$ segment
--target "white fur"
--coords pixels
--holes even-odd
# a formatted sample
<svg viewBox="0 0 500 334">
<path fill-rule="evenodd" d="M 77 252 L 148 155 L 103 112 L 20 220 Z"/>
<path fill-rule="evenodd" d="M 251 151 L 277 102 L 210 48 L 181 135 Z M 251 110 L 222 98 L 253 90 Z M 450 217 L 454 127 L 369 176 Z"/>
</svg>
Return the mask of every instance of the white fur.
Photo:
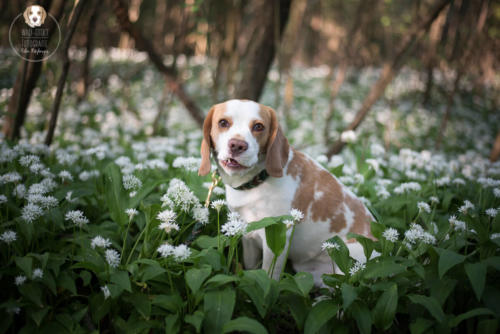
<svg viewBox="0 0 500 334">
<path fill-rule="evenodd" d="M 32 28 L 41 26 L 43 24 L 42 19 L 42 13 L 44 10 L 41 6 L 35 5 L 29 7 L 25 10 L 31 11 L 31 12 L 28 16 L 28 20 L 27 24 Z M 36 22 L 35 20 L 36 17 Z"/>
</svg>

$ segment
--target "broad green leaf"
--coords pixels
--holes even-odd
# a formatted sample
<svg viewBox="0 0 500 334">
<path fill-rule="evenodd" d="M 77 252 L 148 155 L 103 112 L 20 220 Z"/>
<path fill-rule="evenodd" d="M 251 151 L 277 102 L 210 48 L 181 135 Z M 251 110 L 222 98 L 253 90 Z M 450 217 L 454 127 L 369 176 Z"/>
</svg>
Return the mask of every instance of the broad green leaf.
<svg viewBox="0 0 500 334">
<path fill-rule="evenodd" d="M 249 296 L 261 317 L 264 318 L 270 308 L 274 303 L 278 295 L 278 283 L 269 278 L 264 270 L 249 270 L 243 272 L 243 276 L 239 285 L 239 289 L 245 292 Z"/>
<path fill-rule="evenodd" d="M 237 282 L 239 281 L 239 277 L 222 274 L 218 274 L 208 279 L 204 284 L 205 286 L 216 287 L 217 287 L 233 282 Z"/>
<path fill-rule="evenodd" d="M 379 223 L 375 222 L 371 222 L 371 226 L 370 224 L 372 234 L 375 238 L 380 239 L 382 238 L 382 234 L 385 230 L 385 226 Z"/>
<path fill-rule="evenodd" d="M 37 326 L 41 326 L 40 325 L 48 312 L 50 308 L 51 307 L 45 307 L 38 310 L 29 312 L 28 313 L 33 320 L 37 325 Z"/>
<path fill-rule="evenodd" d="M 127 272 L 125 271 L 116 271 L 110 275 L 110 281 L 116 284 L 121 288 L 127 291 L 132 292 L 129 276 Z"/>
<path fill-rule="evenodd" d="M 62 272 L 60 276 L 58 278 L 58 286 L 59 286 L 69 291 L 74 295 L 78 294 L 77 293 L 75 282 L 75 280 L 66 272 Z"/>
<path fill-rule="evenodd" d="M 493 256 L 488 258 L 483 261 L 484 262 L 489 266 L 496 269 L 498 271 L 500 271 L 500 256 Z"/>
<path fill-rule="evenodd" d="M 413 303 L 422 305 L 422 306 L 426 308 L 429 312 L 438 322 L 443 323 L 445 320 L 445 315 L 440 305 L 436 298 L 422 295 L 408 295 L 408 297 Z"/>
<path fill-rule="evenodd" d="M 204 296 L 204 312 L 206 316 L 204 322 L 204 331 L 208 333 L 219 333 L 223 332 L 223 326 L 231 319 L 236 299 L 236 294 L 234 289 L 230 288 L 227 288 L 223 290 L 208 291 Z"/>
<path fill-rule="evenodd" d="M 364 236 L 350 232 L 346 236 L 348 240 L 349 239 L 353 238 L 357 240 L 363 247 L 363 249 L 366 259 L 370 259 L 371 256 L 374 249 L 374 244 L 376 243 L 372 240 Z"/>
<path fill-rule="evenodd" d="M 479 262 L 477 263 L 467 263 L 464 265 L 465 271 L 470 281 L 475 294 L 477 299 L 480 301 L 484 290 L 486 280 L 487 266 L 484 262 Z"/>
<path fill-rule="evenodd" d="M 298 272 L 293 278 L 297 286 L 300 290 L 305 298 L 306 297 L 307 297 L 311 289 L 313 288 L 314 284 L 314 280 L 312 274 L 308 272 Z"/>
<path fill-rule="evenodd" d="M 461 314 L 455 317 L 450 321 L 450 325 L 451 327 L 455 327 L 462 322 L 462 321 L 470 318 L 479 316 L 484 315 L 490 315 L 495 316 L 495 315 L 490 309 L 484 308 L 476 308 L 474 309 L 469 311 Z"/>
<path fill-rule="evenodd" d="M 216 248 L 217 246 L 217 237 L 213 237 L 205 235 L 201 235 L 192 243 L 202 249 L 211 248 Z"/>
<path fill-rule="evenodd" d="M 369 262 L 366 267 L 363 273 L 363 277 L 368 279 L 379 278 L 383 278 L 396 275 L 406 271 L 406 267 L 404 265 L 397 263 L 396 264 L 392 258 L 381 259 L 381 260 L 377 262 Z"/>
<path fill-rule="evenodd" d="M 111 163 L 106 166 L 103 173 L 106 204 L 110 212 L 111 217 L 117 224 L 123 228 L 128 222 L 128 218 L 125 211 L 129 206 L 130 199 L 123 188 L 122 183 L 122 176 L 119 168 L 115 163 Z"/>
<path fill-rule="evenodd" d="M 167 271 L 156 262 L 155 264 L 147 265 L 146 266 L 142 273 L 141 282 L 145 282 L 154 278 L 166 272 Z"/>
<path fill-rule="evenodd" d="M 246 332 L 256 334 L 264 334 L 268 333 L 267 329 L 263 325 L 257 321 L 253 319 L 242 316 L 244 317 L 239 317 L 228 322 L 223 326 L 223 333 L 242 332 Z"/>
<path fill-rule="evenodd" d="M 150 182 L 146 182 L 137 192 L 135 196 L 131 198 L 130 199 L 129 208 L 133 208 L 137 207 L 142 200 L 148 195 L 159 185 L 167 181 L 164 180 L 157 180 Z"/>
<path fill-rule="evenodd" d="M 193 268 L 188 270 L 185 275 L 185 279 L 187 284 L 195 295 L 207 277 L 210 276 L 211 272 L 211 267 L 205 265 L 202 269 Z"/>
<path fill-rule="evenodd" d="M 285 247 L 286 243 L 286 233 L 287 229 L 285 224 L 281 223 L 267 226 L 265 229 L 266 241 L 268 246 L 272 251 L 276 258 L 282 253 Z"/>
<path fill-rule="evenodd" d="M 344 283 L 342 283 L 341 288 L 343 304 L 343 310 L 347 310 L 352 303 L 357 297 L 357 293 L 355 288 L 351 285 Z"/>
<path fill-rule="evenodd" d="M 42 307 L 44 306 L 42 300 L 42 288 L 41 286 L 34 283 L 23 283 L 19 288 L 20 293 L 26 298 L 36 304 L 37 306 Z"/>
<path fill-rule="evenodd" d="M 465 259 L 466 257 L 453 251 L 446 249 L 442 249 L 436 248 L 436 251 L 440 254 L 439 258 L 438 267 L 439 277 L 442 278 L 447 271 L 456 265 L 462 263 Z"/>
<path fill-rule="evenodd" d="M 272 225 L 279 223 L 286 219 L 291 219 L 291 216 L 285 215 L 284 216 L 268 217 L 266 217 L 258 221 L 252 222 L 248 224 L 247 229 L 247 233 L 256 230 Z"/>
<path fill-rule="evenodd" d="M 386 330 L 391 327 L 392 322 L 394 318 L 397 307 L 398 301 L 398 292 L 396 284 L 392 283 L 390 286 L 379 298 L 372 313 L 374 323 L 378 328 L 382 330 Z"/>
<path fill-rule="evenodd" d="M 435 322 L 428 319 L 418 317 L 415 321 L 410 324 L 410 330 L 411 334 L 418 334 L 427 333 L 429 329 L 434 323 Z"/>
<path fill-rule="evenodd" d="M 333 248 L 328 249 L 328 252 L 333 261 L 340 269 L 344 274 L 348 275 L 351 265 L 351 260 L 349 254 L 349 250 L 342 239 L 338 236 L 334 236 L 326 241 L 339 245 L 339 249 Z"/>
<path fill-rule="evenodd" d="M 139 293 L 135 293 L 131 295 L 130 295 L 125 298 L 128 302 L 134 306 L 134 307 L 143 318 L 148 319 L 151 313 L 151 302 L 147 294 Z"/>
<path fill-rule="evenodd" d="M 301 332 L 303 329 L 304 323 L 306 319 L 308 313 L 311 308 L 306 299 L 298 294 L 283 294 L 285 295 L 280 295 L 280 299 L 288 306 L 293 317 L 297 325 L 297 327 Z"/>
<path fill-rule="evenodd" d="M 173 313 L 175 313 L 181 310 L 183 303 L 182 299 L 179 294 L 176 294 L 172 295 L 157 295 L 153 297 L 152 304 L 153 304 L 163 308 Z"/>
<path fill-rule="evenodd" d="M 30 278 L 32 274 L 32 270 L 33 259 L 30 257 L 24 256 L 26 257 L 15 257 L 15 260 L 17 267 L 21 269 L 28 278 Z"/>
<path fill-rule="evenodd" d="M 184 320 L 187 323 L 191 324 L 196 329 L 196 333 L 200 333 L 201 332 L 201 328 L 205 314 L 202 311 L 198 310 L 193 313 L 194 314 L 189 314 L 185 315 Z"/>
<path fill-rule="evenodd" d="M 372 320 L 370 310 L 364 304 L 356 302 L 351 307 L 352 314 L 356 321 L 358 329 L 361 334 L 371 334 Z"/>
<path fill-rule="evenodd" d="M 480 321 L 477 326 L 476 333 L 487 334 L 496 334 L 498 329 L 498 319 L 486 319 Z"/>
<path fill-rule="evenodd" d="M 179 333 L 180 331 L 180 326 L 179 315 L 177 314 L 170 314 L 165 317 L 165 333 Z"/>
<path fill-rule="evenodd" d="M 336 316 L 339 309 L 339 307 L 336 303 L 331 300 L 324 300 L 319 302 L 312 308 L 307 317 L 305 323 L 304 329 L 304 333 L 309 334 L 317 333 L 321 328 L 324 325 L 331 319 Z"/>
</svg>

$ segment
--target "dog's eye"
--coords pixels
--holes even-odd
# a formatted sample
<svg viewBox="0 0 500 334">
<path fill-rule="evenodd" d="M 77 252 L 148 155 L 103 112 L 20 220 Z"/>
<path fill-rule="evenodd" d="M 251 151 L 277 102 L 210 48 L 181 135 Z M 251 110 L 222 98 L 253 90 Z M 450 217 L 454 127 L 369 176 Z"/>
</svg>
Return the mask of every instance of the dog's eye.
<svg viewBox="0 0 500 334">
<path fill-rule="evenodd" d="M 218 125 L 219 123 L 219 127 L 224 128 L 229 127 L 229 122 L 227 120 L 223 119 L 221 119 L 220 121 L 219 119 Z"/>
<path fill-rule="evenodd" d="M 258 132 L 263 131 L 264 129 L 264 125 L 260 123 L 256 123 L 255 125 L 254 123 L 252 130 Z"/>
</svg>

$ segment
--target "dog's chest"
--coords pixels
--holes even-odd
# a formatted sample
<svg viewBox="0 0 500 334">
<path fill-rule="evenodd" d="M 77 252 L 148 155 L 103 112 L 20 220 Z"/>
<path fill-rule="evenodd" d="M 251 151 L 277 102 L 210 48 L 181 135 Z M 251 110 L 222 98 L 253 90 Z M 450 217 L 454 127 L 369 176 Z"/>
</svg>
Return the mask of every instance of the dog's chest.
<svg viewBox="0 0 500 334">
<path fill-rule="evenodd" d="M 298 188 L 300 181 L 288 175 L 279 178 L 269 177 L 264 183 L 252 189 L 246 190 L 239 190 L 226 186 L 226 198 L 230 209 L 239 213 L 246 222 L 251 222 L 259 220 L 265 217 L 273 216 L 277 216 L 289 214 L 295 194 Z"/>
</svg>

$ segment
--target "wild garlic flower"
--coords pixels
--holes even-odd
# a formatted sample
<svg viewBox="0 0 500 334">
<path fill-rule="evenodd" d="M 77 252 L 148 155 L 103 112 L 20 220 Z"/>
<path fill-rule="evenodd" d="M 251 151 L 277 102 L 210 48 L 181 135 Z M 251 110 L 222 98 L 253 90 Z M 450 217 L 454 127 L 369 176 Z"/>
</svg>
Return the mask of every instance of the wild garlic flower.
<svg viewBox="0 0 500 334">
<path fill-rule="evenodd" d="M 85 217 L 83 212 L 80 210 L 73 210 L 68 212 L 67 212 L 65 216 L 65 220 L 69 221 L 81 228 L 85 225 L 89 223 L 89 219 Z"/>
<path fill-rule="evenodd" d="M 104 298 L 105 299 L 109 298 L 111 295 L 110 291 L 107 285 L 105 285 L 100 287 L 101 291 L 103 292 Z"/>
<path fill-rule="evenodd" d="M 191 172 L 193 172 L 197 171 L 201 163 L 201 158 L 191 157 L 178 157 L 173 161 L 172 166 L 175 168 L 182 168 L 187 170 Z"/>
<path fill-rule="evenodd" d="M 397 241 L 399 236 L 399 232 L 395 229 L 390 227 L 383 232 L 382 236 L 387 240 L 391 242 L 395 242 Z"/>
<path fill-rule="evenodd" d="M 490 208 L 485 211 L 486 215 L 490 216 L 491 218 L 495 218 L 498 212 L 498 210 L 494 208 Z"/>
<path fill-rule="evenodd" d="M 32 275 L 32 279 L 43 278 L 43 270 L 40 268 L 36 268 L 35 270 L 34 268 Z"/>
<path fill-rule="evenodd" d="M 25 197 L 26 195 L 26 186 L 23 184 L 18 184 L 14 189 L 12 195 L 20 199 Z"/>
<path fill-rule="evenodd" d="M 197 198 L 184 182 L 177 178 L 173 178 L 169 183 L 169 186 L 166 194 L 171 200 L 176 207 L 180 207 L 181 211 L 188 212 L 189 208 L 195 205 L 199 202 Z"/>
<path fill-rule="evenodd" d="M 429 199 L 431 203 L 435 203 L 438 204 L 439 202 L 439 198 L 435 196 L 431 196 Z"/>
<path fill-rule="evenodd" d="M 7 197 L 5 195 L 1 194 L 0 197 L 0 204 L 6 203 L 7 201 Z"/>
<path fill-rule="evenodd" d="M 457 219 L 455 215 L 451 215 L 449 219 L 449 222 L 456 231 L 465 231 L 466 229 L 466 223 Z"/>
<path fill-rule="evenodd" d="M 364 270 L 366 266 L 364 265 L 366 264 L 359 261 L 356 261 L 350 269 L 349 272 L 350 275 L 353 275 L 360 271 Z"/>
<path fill-rule="evenodd" d="M 408 183 L 403 183 L 398 186 L 395 189 L 394 187 L 394 192 L 397 194 L 410 193 L 408 192 L 414 191 L 416 192 L 421 190 L 421 186 L 419 183 L 415 182 L 406 182 Z"/>
<path fill-rule="evenodd" d="M 167 257 L 173 254 L 174 248 L 175 247 L 167 243 L 166 243 L 158 247 L 157 252 L 163 257 Z"/>
<path fill-rule="evenodd" d="M 340 248 L 340 246 L 335 242 L 324 241 L 321 247 L 323 251 L 331 249 L 339 250 Z"/>
<path fill-rule="evenodd" d="M 32 203 L 28 203 L 27 205 L 23 207 L 22 212 L 22 216 L 21 214 L 22 219 L 28 223 L 32 223 L 36 220 L 43 215 L 43 211 L 41 207 L 37 205 Z"/>
<path fill-rule="evenodd" d="M 182 262 L 189 258 L 191 255 L 191 250 L 184 244 L 182 244 L 175 247 L 172 254 L 177 262 Z"/>
<path fill-rule="evenodd" d="M 290 214 L 295 222 L 297 222 L 303 219 L 304 218 L 304 214 L 300 210 L 293 208 L 292 208 L 290 212 Z"/>
<path fill-rule="evenodd" d="M 142 181 L 140 180 L 135 176 L 131 174 L 127 174 L 129 175 L 124 175 L 122 178 L 123 187 L 127 190 L 136 190 L 142 187 Z"/>
<path fill-rule="evenodd" d="M 419 210 L 419 212 L 425 211 L 423 212 L 429 213 L 431 212 L 431 208 L 430 207 L 427 203 L 423 202 L 419 202 L 418 201 L 417 206 Z"/>
<path fill-rule="evenodd" d="M 162 211 L 157 214 L 157 219 L 164 223 L 171 223 L 175 222 L 176 217 L 177 217 L 175 212 L 172 210 L 168 209 L 163 211 Z"/>
<path fill-rule="evenodd" d="M 500 198 L 500 188 L 494 188 L 493 191 L 494 195 L 496 198 Z"/>
<path fill-rule="evenodd" d="M 66 170 L 61 170 L 58 175 L 64 183 L 65 180 L 66 181 L 73 181 L 73 177 L 70 172 Z"/>
<path fill-rule="evenodd" d="M 105 256 L 107 263 L 113 268 L 117 268 L 120 263 L 121 257 L 119 253 L 116 250 L 112 249 L 107 249 L 105 252 Z"/>
<path fill-rule="evenodd" d="M 410 229 L 405 232 L 405 238 L 406 240 L 410 245 L 415 243 L 420 240 L 422 242 L 426 244 L 433 244 L 437 241 L 436 240 L 434 236 L 428 232 L 424 231 L 424 229 L 419 224 L 413 223 L 410 225 Z"/>
<path fill-rule="evenodd" d="M 204 225 L 208 224 L 209 220 L 209 212 L 208 208 L 203 207 L 199 205 L 196 205 L 192 210 L 192 214 L 194 219 Z"/>
<path fill-rule="evenodd" d="M 128 215 L 129 219 L 130 220 L 131 220 L 138 214 L 138 210 L 134 208 L 128 208 L 130 209 L 126 209 L 125 212 Z"/>
<path fill-rule="evenodd" d="M 221 226 L 221 230 L 224 235 L 232 237 L 230 236 L 243 235 L 246 230 L 247 225 L 246 222 L 241 219 L 238 213 L 234 212 L 231 212 L 228 216 L 228 220 L 225 224 Z"/>
<path fill-rule="evenodd" d="M 348 130 L 341 133 L 341 141 L 345 143 L 352 143 L 356 141 L 357 140 L 357 136 L 355 132 L 352 130 Z"/>
<path fill-rule="evenodd" d="M 178 231 L 179 229 L 179 228 L 178 224 L 171 222 L 163 222 L 157 227 L 160 229 L 164 230 L 167 234 L 171 232 L 173 230 Z"/>
<path fill-rule="evenodd" d="M 76 198 L 72 198 L 72 191 L 69 191 L 66 193 L 65 200 L 70 203 L 74 203 L 78 200 Z"/>
<path fill-rule="evenodd" d="M 21 176 L 18 172 L 9 172 L 0 176 L 0 184 L 13 183 L 15 183 L 21 181 L 22 177 Z"/>
<path fill-rule="evenodd" d="M 9 244 L 17 240 L 17 233 L 11 230 L 7 230 L 0 235 L 0 241 L 4 242 L 8 244 Z"/>
<path fill-rule="evenodd" d="M 286 219 L 288 220 L 284 220 L 283 223 L 284 224 L 286 225 L 287 229 L 288 229 L 294 226 L 295 224 L 296 223 L 292 220 Z"/>
<path fill-rule="evenodd" d="M 495 239 L 500 238 L 500 233 L 492 233 L 490 237 L 490 239 Z"/>
<path fill-rule="evenodd" d="M 222 199 L 218 199 L 220 200 L 216 200 L 212 201 L 211 206 L 214 209 L 219 213 L 222 208 L 222 207 L 226 205 L 226 201 Z"/>
<path fill-rule="evenodd" d="M 107 248 L 111 246 L 111 243 L 109 239 L 98 235 L 91 240 L 91 248 L 94 249 L 97 247 L 103 248 Z"/>
<path fill-rule="evenodd" d="M 15 277 L 15 285 L 19 286 L 23 284 L 27 279 L 26 276 L 22 275 L 19 275 Z"/>
<path fill-rule="evenodd" d="M 475 206 L 469 200 L 465 200 L 463 204 L 458 210 L 459 212 L 463 214 L 467 214 L 469 210 L 470 209 L 474 210 Z"/>
</svg>

